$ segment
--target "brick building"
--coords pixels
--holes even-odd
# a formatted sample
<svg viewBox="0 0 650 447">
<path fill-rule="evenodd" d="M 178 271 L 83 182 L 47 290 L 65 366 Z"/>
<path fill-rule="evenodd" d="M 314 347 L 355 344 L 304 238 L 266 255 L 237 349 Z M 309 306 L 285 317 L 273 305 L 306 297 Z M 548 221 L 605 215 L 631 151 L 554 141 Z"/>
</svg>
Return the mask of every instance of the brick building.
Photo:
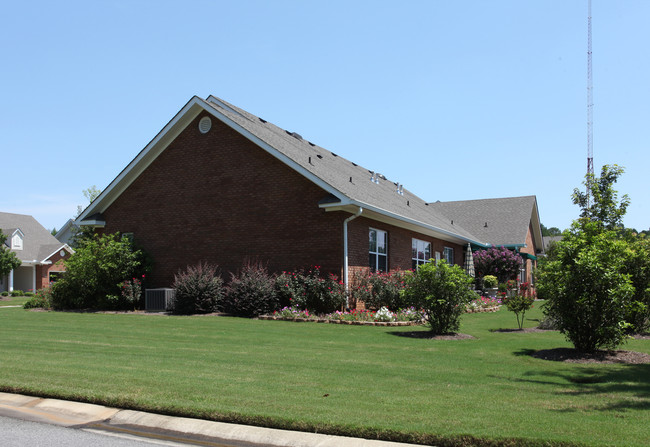
<svg viewBox="0 0 650 447">
<path fill-rule="evenodd" d="M 237 271 L 246 260 L 261 261 L 273 272 L 319 265 L 322 271 L 332 272 L 347 280 L 348 273 L 356 269 L 409 269 L 420 263 L 443 258 L 454 264 L 462 264 L 466 247 L 481 248 L 490 246 L 490 241 L 474 235 L 458 221 L 448 217 L 434 204 L 426 202 L 382 175 L 368 170 L 304 139 L 297 133 L 285 130 L 211 95 L 206 100 L 194 96 L 78 218 L 76 224 L 95 227 L 97 231 L 129 233 L 154 259 L 154 269 L 149 279 L 151 287 L 170 287 L 176 272 L 203 260 L 218 265 L 223 272 Z M 539 228 L 539 220 L 529 223 L 535 234 Z"/>
<path fill-rule="evenodd" d="M 9 250 L 15 253 L 21 263 L 19 267 L 4 277 L 0 277 L 0 292 L 17 290 L 28 291 L 35 291 L 47 286 L 66 270 L 63 261 L 74 251 L 66 244 L 62 244 L 46 229 L 31 216 L 26 215 L 0 212 L 0 229 L 7 238 L 4 242 Z"/>
</svg>

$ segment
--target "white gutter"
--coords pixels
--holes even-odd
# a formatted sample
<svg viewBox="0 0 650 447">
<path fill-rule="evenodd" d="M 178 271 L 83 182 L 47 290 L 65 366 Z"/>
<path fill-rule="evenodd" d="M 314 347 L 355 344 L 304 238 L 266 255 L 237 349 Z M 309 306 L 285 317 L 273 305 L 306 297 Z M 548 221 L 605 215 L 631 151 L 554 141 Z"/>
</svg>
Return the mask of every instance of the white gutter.
<svg viewBox="0 0 650 447">
<path fill-rule="evenodd" d="M 348 266 L 348 222 L 352 221 L 361 215 L 363 211 L 363 207 L 359 207 L 357 213 L 345 219 L 343 224 L 344 240 L 344 270 L 343 274 L 344 278 L 344 282 L 346 293 L 346 308 L 349 307 L 349 289 Z"/>
</svg>

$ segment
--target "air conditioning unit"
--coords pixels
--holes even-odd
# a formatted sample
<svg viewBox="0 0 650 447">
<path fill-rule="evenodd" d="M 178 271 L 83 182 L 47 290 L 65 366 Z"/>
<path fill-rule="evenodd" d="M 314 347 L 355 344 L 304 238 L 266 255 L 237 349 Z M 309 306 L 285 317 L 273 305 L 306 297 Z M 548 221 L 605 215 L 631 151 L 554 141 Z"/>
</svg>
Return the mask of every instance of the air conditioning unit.
<svg viewBox="0 0 650 447">
<path fill-rule="evenodd" d="M 171 288 L 160 288 L 156 289 L 145 289 L 145 311 L 166 311 L 171 309 L 175 295 L 175 290 Z"/>
</svg>

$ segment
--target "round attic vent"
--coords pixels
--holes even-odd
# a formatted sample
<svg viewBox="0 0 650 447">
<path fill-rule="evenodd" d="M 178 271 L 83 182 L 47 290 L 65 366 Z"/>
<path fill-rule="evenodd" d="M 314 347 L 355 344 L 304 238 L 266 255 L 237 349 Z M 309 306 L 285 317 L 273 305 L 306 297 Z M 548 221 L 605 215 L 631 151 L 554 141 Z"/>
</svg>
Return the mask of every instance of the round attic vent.
<svg viewBox="0 0 650 447">
<path fill-rule="evenodd" d="M 212 123 L 210 118 L 206 116 L 201 119 L 199 123 L 199 131 L 203 134 L 207 133 L 211 128 Z"/>
</svg>

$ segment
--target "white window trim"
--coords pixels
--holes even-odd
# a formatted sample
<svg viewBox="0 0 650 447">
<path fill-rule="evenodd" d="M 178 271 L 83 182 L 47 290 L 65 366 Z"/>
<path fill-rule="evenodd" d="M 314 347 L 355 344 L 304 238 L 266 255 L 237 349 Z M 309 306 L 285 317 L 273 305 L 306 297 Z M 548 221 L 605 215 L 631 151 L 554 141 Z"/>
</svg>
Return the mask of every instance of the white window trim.
<svg viewBox="0 0 650 447">
<path fill-rule="evenodd" d="M 454 254 L 455 256 L 454 248 L 452 247 L 446 247 L 446 245 L 443 249 L 443 257 L 447 262 L 450 265 L 454 265 Z M 451 261 L 450 263 L 447 255 L 449 249 L 451 252 Z"/>
<path fill-rule="evenodd" d="M 416 267 L 423 264 L 430 263 L 431 261 L 431 256 L 427 259 L 426 256 L 422 259 L 418 258 L 417 256 L 419 252 L 417 248 L 417 243 L 422 243 L 429 246 L 429 254 L 431 255 L 432 251 L 432 246 L 431 242 L 414 238 L 412 238 L 412 250 L 414 242 L 416 244 L 416 257 L 412 257 L 412 261 L 415 261 L 416 265 Z M 423 250 L 424 254 L 425 250 Z"/>
<path fill-rule="evenodd" d="M 388 263 L 388 235 L 387 231 L 374 228 L 370 227 L 368 232 L 373 231 L 377 232 L 377 242 L 379 242 L 379 235 L 384 233 L 385 237 L 385 241 L 386 253 L 381 253 L 377 250 L 374 252 L 370 250 L 370 246 L 368 251 L 370 255 L 375 255 L 375 265 L 377 266 L 376 271 L 382 271 L 378 269 L 379 263 L 379 256 L 384 256 L 386 260 L 386 272 L 389 268 Z"/>
</svg>

